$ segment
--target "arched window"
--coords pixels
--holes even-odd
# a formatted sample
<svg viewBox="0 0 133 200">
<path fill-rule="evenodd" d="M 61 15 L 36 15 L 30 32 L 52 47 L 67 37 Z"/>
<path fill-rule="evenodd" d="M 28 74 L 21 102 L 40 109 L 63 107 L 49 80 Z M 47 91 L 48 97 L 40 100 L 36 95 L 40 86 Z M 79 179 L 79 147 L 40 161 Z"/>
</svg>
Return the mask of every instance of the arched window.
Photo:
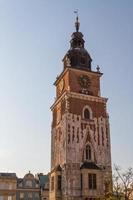
<svg viewBox="0 0 133 200">
<path fill-rule="evenodd" d="M 90 111 L 86 108 L 84 111 L 84 118 L 86 119 L 90 119 Z"/>
<path fill-rule="evenodd" d="M 86 105 L 86 107 L 85 105 L 82 111 L 82 115 L 83 119 L 87 119 L 88 120 L 93 118 L 92 108 L 91 110 L 90 106 Z"/>
<path fill-rule="evenodd" d="M 86 160 L 91 160 L 91 149 L 90 145 L 87 145 L 86 148 L 85 152 L 86 156 L 85 154 L 86 157 Z"/>
</svg>

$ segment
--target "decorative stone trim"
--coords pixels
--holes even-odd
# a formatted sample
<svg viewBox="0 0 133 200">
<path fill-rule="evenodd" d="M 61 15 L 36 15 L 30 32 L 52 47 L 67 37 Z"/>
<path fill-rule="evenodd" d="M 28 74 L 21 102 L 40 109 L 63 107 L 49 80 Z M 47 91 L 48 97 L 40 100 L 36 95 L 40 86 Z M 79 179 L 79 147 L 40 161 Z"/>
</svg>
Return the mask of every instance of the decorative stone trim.
<svg viewBox="0 0 133 200">
<path fill-rule="evenodd" d="M 108 99 L 103 97 L 98 97 L 89 95 L 81 94 L 73 92 L 67 92 L 68 96 L 71 97 L 84 100 L 93 101 L 102 103 L 106 103 Z"/>
<path fill-rule="evenodd" d="M 59 102 L 63 99 L 68 97 L 69 98 L 70 97 L 84 100 L 93 101 L 102 103 L 106 103 L 108 100 L 108 98 L 100 97 L 93 96 L 89 95 L 82 94 L 73 92 L 65 91 L 55 102 L 50 108 L 52 111 L 53 109 L 58 103 Z"/>
</svg>

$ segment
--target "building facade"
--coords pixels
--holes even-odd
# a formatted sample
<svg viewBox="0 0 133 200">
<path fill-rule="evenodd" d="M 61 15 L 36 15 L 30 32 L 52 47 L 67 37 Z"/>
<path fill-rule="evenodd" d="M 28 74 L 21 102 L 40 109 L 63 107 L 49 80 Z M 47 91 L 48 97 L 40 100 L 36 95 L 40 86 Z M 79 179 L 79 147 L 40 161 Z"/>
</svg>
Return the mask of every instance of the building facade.
<svg viewBox="0 0 133 200">
<path fill-rule="evenodd" d="M 17 200 L 40 200 L 40 186 L 39 181 L 38 179 L 34 177 L 34 175 L 29 172 L 30 173 L 26 174 L 23 178 L 18 178 L 17 181 L 16 199 Z"/>
<path fill-rule="evenodd" d="M 16 200 L 16 192 L 17 182 L 17 178 L 15 173 L 0 173 L 0 200 Z"/>
<path fill-rule="evenodd" d="M 29 172 L 22 178 L 18 178 L 15 173 L 0 173 L 0 200 L 49 200 L 49 174 L 45 175 L 42 173 L 35 175 L 35 176 Z"/>
<path fill-rule="evenodd" d="M 110 136 L 109 125 L 109 119 L 106 107 L 107 98 L 101 96 L 100 85 L 100 79 L 102 75 L 98 66 L 95 72 L 91 67 L 92 58 L 84 46 L 83 34 L 79 30 L 79 22 L 77 16 L 75 26 L 76 30 L 72 35 L 70 43 L 70 48 L 63 59 L 64 68 L 60 75 L 57 78 L 54 84 L 56 88 L 56 98 L 54 103 L 51 108 L 53 118 L 51 136 L 51 161 L 50 184 L 50 200 L 89 200 L 103 198 L 105 194 L 108 194 L 111 189 L 112 179 L 111 156 Z"/>
</svg>

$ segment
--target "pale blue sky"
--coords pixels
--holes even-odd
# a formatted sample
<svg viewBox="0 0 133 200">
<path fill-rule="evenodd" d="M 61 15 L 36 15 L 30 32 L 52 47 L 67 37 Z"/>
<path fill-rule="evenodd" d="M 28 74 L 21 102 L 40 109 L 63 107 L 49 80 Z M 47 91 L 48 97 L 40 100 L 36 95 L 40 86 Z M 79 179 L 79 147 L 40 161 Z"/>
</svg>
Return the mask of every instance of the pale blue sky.
<svg viewBox="0 0 133 200">
<path fill-rule="evenodd" d="M 112 147 L 112 162 L 122 166 L 124 168 L 131 166 L 133 167 L 133 127 L 132 129 L 133 103 L 133 66 L 132 62 L 133 54 L 133 0 L 0 0 L 0 171 L 11 172 L 16 172 L 18 176 L 22 176 L 30 170 L 34 173 L 40 172 L 47 173 L 50 168 L 50 156 L 51 116 L 50 107 L 54 101 L 55 91 L 53 84 L 57 75 L 63 70 L 62 59 L 69 47 L 70 36 L 74 30 L 74 26 L 75 16 L 73 12 L 75 9 L 79 9 L 79 15 L 81 24 L 80 29 L 84 35 L 85 45 L 93 59 L 93 70 L 98 63 L 104 75 L 101 82 L 102 95 L 109 98 L 108 105 L 108 109 L 110 117 L 110 123 Z"/>
</svg>

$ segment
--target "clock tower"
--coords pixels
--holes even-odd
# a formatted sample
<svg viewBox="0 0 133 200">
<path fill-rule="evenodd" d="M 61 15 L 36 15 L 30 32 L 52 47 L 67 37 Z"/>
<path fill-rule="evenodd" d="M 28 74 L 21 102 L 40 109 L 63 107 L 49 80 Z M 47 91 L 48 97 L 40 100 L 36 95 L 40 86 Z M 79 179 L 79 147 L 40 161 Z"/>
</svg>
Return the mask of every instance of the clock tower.
<svg viewBox="0 0 133 200">
<path fill-rule="evenodd" d="M 56 98 L 54 103 L 51 108 L 53 116 L 51 138 L 51 161 L 50 184 L 50 200 L 89 200 L 102 198 L 110 192 L 112 180 L 111 157 L 109 122 L 108 114 L 106 108 L 107 98 L 101 96 L 100 91 L 100 79 L 102 75 L 98 66 L 96 71 L 93 71 L 91 66 L 92 58 L 84 46 L 83 34 L 79 30 L 79 26 L 78 15 L 75 23 L 76 31 L 71 35 L 70 48 L 64 57 L 63 60 L 64 67 L 62 73 L 57 78 L 54 84 L 56 88 Z"/>
</svg>

